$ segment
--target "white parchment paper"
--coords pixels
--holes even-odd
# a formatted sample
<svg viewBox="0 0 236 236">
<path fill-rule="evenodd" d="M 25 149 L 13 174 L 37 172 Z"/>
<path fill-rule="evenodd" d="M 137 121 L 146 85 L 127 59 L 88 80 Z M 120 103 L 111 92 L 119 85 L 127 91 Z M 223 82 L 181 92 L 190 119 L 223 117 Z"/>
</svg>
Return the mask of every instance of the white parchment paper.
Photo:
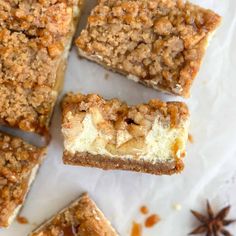
<svg viewBox="0 0 236 236">
<path fill-rule="evenodd" d="M 23 208 L 21 214 L 29 219 L 30 224 L 22 225 L 15 222 L 8 230 L 0 230 L 0 236 L 25 236 L 39 224 L 65 206 L 85 191 L 89 193 L 122 236 L 129 236 L 133 219 L 143 224 L 145 218 L 139 212 L 139 207 L 143 204 L 147 205 L 151 213 L 158 213 L 162 220 L 153 229 L 144 229 L 143 236 L 185 236 L 197 223 L 190 213 L 190 208 L 204 211 L 205 201 L 208 197 L 216 210 L 229 202 L 233 205 L 229 216 L 236 218 L 236 78 L 236 0 L 195 0 L 194 2 L 214 10 L 224 18 L 222 24 L 212 40 L 208 49 L 200 72 L 193 85 L 191 98 L 186 101 L 191 111 L 191 123 L 190 132 L 193 136 L 194 143 L 188 145 L 188 154 L 185 163 L 186 167 L 183 173 L 179 175 L 161 177 L 124 171 L 104 171 L 97 169 L 66 166 L 62 164 L 62 148 L 63 142 L 60 130 L 60 110 L 58 104 L 53 118 L 51 130 L 53 138 L 48 150 L 48 155 L 42 166 Z M 117 74 L 110 72 L 95 64 L 78 58 L 74 46 L 70 55 L 63 94 L 69 91 L 88 93 L 98 93 L 107 98 L 116 97 L 126 101 L 130 104 L 134 104 L 147 101 L 151 98 L 159 98 L 167 100 L 179 100 L 180 98 L 165 95 L 128 80 Z M 94 4 L 93 0 L 87 0 L 87 5 L 81 20 L 80 29 L 84 27 L 87 15 Z M 182 208 L 179 212 L 173 208 L 173 204 L 181 204 Z M 234 236 L 236 234 L 236 226 L 229 227 Z"/>
</svg>

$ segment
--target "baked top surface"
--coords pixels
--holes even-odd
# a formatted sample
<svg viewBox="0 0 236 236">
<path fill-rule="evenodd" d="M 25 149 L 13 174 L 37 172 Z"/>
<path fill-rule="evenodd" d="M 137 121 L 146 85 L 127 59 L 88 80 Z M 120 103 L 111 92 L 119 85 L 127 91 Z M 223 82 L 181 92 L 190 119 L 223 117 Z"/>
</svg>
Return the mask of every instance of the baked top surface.
<svg viewBox="0 0 236 236">
<path fill-rule="evenodd" d="M 73 6 L 76 1 L 38 0 L 28 1 L 25 0 L 21 1 L 0 1 L 0 92 L 1 96 L 0 107 L 0 122 L 15 127 L 20 128 L 24 130 L 38 132 L 47 128 L 50 117 L 57 95 L 57 82 L 59 74 L 59 68 L 67 56 L 62 54 L 67 49 L 70 38 L 72 37 L 74 24 Z"/>
<path fill-rule="evenodd" d="M 134 106 L 129 106 L 124 102 L 116 98 L 108 100 L 103 98 L 99 95 L 95 94 L 91 94 L 85 95 L 80 93 L 76 94 L 72 93 L 69 93 L 64 96 L 62 103 L 63 117 L 70 111 L 72 115 L 76 115 L 80 112 L 88 112 L 95 107 L 99 109 L 99 112 L 101 112 L 104 119 L 112 121 L 117 122 L 116 126 L 121 125 L 127 125 L 123 122 L 130 123 L 141 123 L 143 118 L 149 118 L 150 122 L 157 111 L 163 125 L 167 125 L 173 127 L 178 127 L 183 120 L 187 120 L 189 115 L 188 109 L 185 103 L 181 102 L 164 102 L 160 100 L 156 99 L 152 99 L 146 104 L 141 104 Z M 126 118 L 131 119 L 126 121 L 119 119 Z"/>
<path fill-rule="evenodd" d="M 91 200 L 87 194 L 83 194 L 77 201 L 73 203 L 61 212 L 57 214 L 51 219 L 30 235 L 31 236 L 62 236 L 60 235 L 67 236 L 114 236 L 118 235 L 103 214 L 97 207 L 93 201 Z"/>
<path fill-rule="evenodd" d="M 19 138 L 0 133 L 0 198 L 0 227 L 4 227 L 8 226 L 8 222 L 13 213 L 16 208 L 22 204 L 25 196 L 28 190 L 28 185 L 30 178 L 31 173 L 34 168 L 40 164 L 43 156 L 45 152 L 45 149 L 36 147 L 25 142 Z"/>
<path fill-rule="evenodd" d="M 150 162 L 154 164 L 160 162 L 172 162 L 185 156 L 185 145 L 187 136 L 189 113 L 186 104 L 179 102 L 163 102 L 159 100 L 151 100 L 147 103 L 129 107 L 126 103 L 119 101 L 118 99 L 106 100 L 95 94 L 84 95 L 80 94 L 67 94 L 64 99 L 62 105 L 62 132 L 64 136 L 64 145 L 67 152 L 78 157 L 80 153 L 89 153 L 93 155 L 107 156 L 113 158 L 119 158 L 129 160 L 142 160 Z"/>
<path fill-rule="evenodd" d="M 98 62 L 112 69 L 125 74 L 135 76 L 133 79 L 137 80 L 149 86 L 182 96 L 188 96 L 192 82 L 198 71 L 206 48 L 208 39 L 212 32 L 216 29 L 220 22 L 220 16 L 210 10 L 204 9 L 188 2 L 186 4 L 181 0 L 153 0 L 149 1 L 145 0 L 100 0 L 98 5 L 94 9 L 89 17 L 87 26 L 76 41 L 80 54 Z"/>
</svg>

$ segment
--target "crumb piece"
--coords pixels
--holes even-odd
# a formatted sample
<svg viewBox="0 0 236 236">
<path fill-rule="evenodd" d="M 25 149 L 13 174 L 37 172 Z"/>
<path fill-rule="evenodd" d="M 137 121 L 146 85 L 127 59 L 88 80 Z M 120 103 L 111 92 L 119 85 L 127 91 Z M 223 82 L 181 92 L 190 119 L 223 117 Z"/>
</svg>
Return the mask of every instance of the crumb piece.
<svg viewBox="0 0 236 236">
<path fill-rule="evenodd" d="M 176 211 L 180 211 L 182 209 L 182 205 L 177 203 L 178 204 L 174 204 L 173 207 Z"/>
</svg>

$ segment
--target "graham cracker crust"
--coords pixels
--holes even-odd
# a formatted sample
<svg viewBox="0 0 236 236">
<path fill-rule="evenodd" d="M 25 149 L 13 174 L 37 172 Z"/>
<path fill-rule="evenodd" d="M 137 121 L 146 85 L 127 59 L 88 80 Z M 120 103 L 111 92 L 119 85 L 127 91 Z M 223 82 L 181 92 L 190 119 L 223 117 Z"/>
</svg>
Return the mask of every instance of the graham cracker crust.
<svg viewBox="0 0 236 236">
<path fill-rule="evenodd" d="M 72 154 L 64 150 L 63 156 L 63 160 L 64 164 L 74 165 L 88 167 L 93 167 L 100 168 L 106 170 L 126 170 L 151 174 L 158 175 L 170 175 L 174 174 L 179 173 L 184 169 L 184 165 L 183 161 L 179 159 L 179 160 L 168 162 L 151 163 L 146 161 L 130 159 L 112 158 L 108 156 L 94 155 L 87 153 L 80 153 Z"/>
</svg>

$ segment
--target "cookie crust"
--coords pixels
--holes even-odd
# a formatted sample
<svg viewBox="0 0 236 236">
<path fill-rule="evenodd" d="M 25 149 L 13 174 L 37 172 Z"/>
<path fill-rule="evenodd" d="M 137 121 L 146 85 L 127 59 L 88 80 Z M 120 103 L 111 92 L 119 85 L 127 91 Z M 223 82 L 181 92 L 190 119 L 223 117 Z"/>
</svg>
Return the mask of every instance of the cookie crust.
<svg viewBox="0 0 236 236">
<path fill-rule="evenodd" d="M 126 170 L 145 173 L 157 175 L 170 175 L 174 174 L 179 173 L 184 169 L 184 164 L 182 160 L 178 160 L 170 162 L 166 162 L 154 163 L 144 161 L 136 160 L 129 159 L 129 160 L 119 158 L 115 159 L 108 156 L 94 155 L 87 153 L 80 153 L 72 154 L 64 150 L 63 156 L 63 160 L 64 164 L 84 166 L 85 167 L 93 167 L 100 168 L 106 170 Z"/>
</svg>

